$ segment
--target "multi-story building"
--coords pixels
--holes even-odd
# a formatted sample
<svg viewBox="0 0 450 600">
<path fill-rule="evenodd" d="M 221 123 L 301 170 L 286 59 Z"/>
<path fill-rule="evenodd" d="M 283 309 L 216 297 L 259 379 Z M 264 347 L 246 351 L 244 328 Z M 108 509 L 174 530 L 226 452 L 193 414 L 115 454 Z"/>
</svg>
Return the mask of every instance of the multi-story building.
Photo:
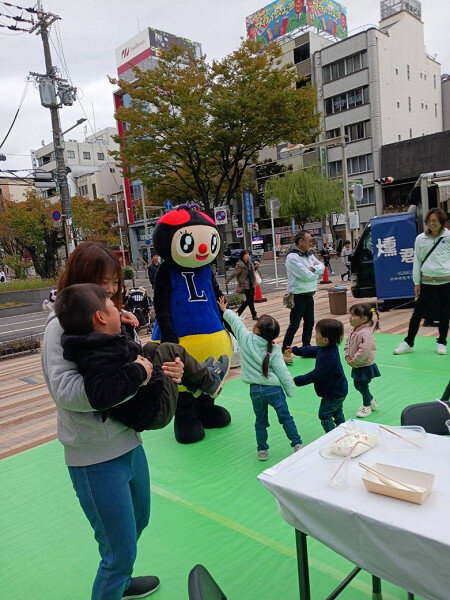
<svg viewBox="0 0 450 600">
<path fill-rule="evenodd" d="M 450 130 L 450 74 L 442 74 L 441 81 L 442 103 L 443 127 L 444 131 Z"/>
<path fill-rule="evenodd" d="M 26 177 L 13 177 L 9 176 L 5 177 L 1 176 L 0 179 L 0 209 L 1 211 L 3 201 L 21 202 L 25 200 L 24 195 L 26 191 L 30 191 L 34 189 L 34 178 Z"/>
<path fill-rule="evenodd" d="M 384 211 L 382 189 L 373 182 L 381 176 L 380 150 L 383 145 L 442 131 L 442 114 L 440 64 L 426 53 L 424 43 L 424 25 L 421 19 L 421 4 L 416 0 L 382 0 L 379 28 L 372 27 L 313 53 L 312 83 L 318 88 L 318 108 L 322 116 L 323 139 L 336 137 L 342 131 L 349 139 L 346 147 L 348 179 L 362 183 L 364 187 L 363 199 L 357 203 L 361 224 L 365 223 L 372 217 Z M 337 147 L 327 150 L 327 169 L 329 177 L 337 177 L 342 175 L 342 148 Z"/>
<path fill-rule="evenodd" d="M 157 64 L 161 51 L 167 50 L 174 45 L 182 46 L 197 56 L 201 56 L 201 45 L 188 39 L 179 37 L 169 33 L 147 27 L 138 34 L 124 43 L 115 50 L 118 78 L 127 81 L 132 81 L 135 76 L 132 67 L 137 65 L 142 70 L 154 69 Z M 133 263 L 137 263 L 140 257 L 147 262 L 151 245 L 151 233 L 156 220 L 144 216 L 145 192 L 141 180 L 134 180 L 126 174 L 123 178 L 123 188 Z M 131 98 L 120 90 L 115 90 L 114 97 L 115 108 L 130 106 Z M 118 120 L 117 125 L 119 135 L 123 135 L 126 130 L 127 124 Z"/>
<path fill-rule="evenodd" d="M 104 197 L 120 189 L 120 176 L 113 160 L 109 153 L 119 149 L 118 144 L 111 137 L 117 134 L 117 130 L 111 126 L 88 136 L 82 142 L 72 139 L 64 140 L 64 157 L 65 163 L 68 168 L 68 183 L 71 196 L 84 195 L 89 198 Z M 39 172 L 52 172 L 56 170 L 54 147 L 53 142 L 31 152 L 32 166 Z M 88 186 L 86 177 L 94 173 L 101 173 L 94 177 Z M 83 182 L 78 183 L 81 177 Z M 80 191 L 80 185 L 84 187 Z"/>
</svg>

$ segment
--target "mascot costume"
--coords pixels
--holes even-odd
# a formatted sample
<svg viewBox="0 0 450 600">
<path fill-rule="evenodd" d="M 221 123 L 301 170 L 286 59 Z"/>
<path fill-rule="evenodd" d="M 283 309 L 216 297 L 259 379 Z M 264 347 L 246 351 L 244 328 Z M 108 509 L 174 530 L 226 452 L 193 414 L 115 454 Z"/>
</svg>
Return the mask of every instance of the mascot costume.
<svg viewBox="0 0 450 600">
<path fill-rule="evenodd" d="M 211 268 L 210 264 L 217 256 L 220 246 L 220 239 L 214 221 L 195 205 L 180 205 L 159 219 L 153 233 L 154 250 L 164 259 L 157 272 L 155 283 L 154 300 L 156 323 L 152 337 L 155 341 L 179 343 L 200 362 L 213 355 L 216 361 L 221 354 L 232 355 L 232 345 L 230 337 L 224 326 L 217 300 L 222 294 Z M 227 410 L 214 404 L 214 400 L 206 394 L 196 398 L 187 391 L 180 391 L 174 424 L 175 436 L 179 443 L 194 443 L 204 438 L 204 428 L 223 428 L 230 423 L 231 417 Z"/>
</svg>

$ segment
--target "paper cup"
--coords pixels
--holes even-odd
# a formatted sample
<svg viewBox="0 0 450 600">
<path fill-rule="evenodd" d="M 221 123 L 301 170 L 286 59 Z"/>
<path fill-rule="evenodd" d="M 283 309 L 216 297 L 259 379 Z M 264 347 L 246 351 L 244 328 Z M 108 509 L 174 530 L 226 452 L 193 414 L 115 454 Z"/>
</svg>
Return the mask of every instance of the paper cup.
<svg viewBox="0 0 450 600">
<path fill-rule="evenodd" d="M 327 449 L 324 449 L 319 452 L 322 457 L 329 487 L 337 490 L 346 488 L 348 484 L 349 457 L 343 457 L 335 455 L 329 453 Z"/>
</svg>

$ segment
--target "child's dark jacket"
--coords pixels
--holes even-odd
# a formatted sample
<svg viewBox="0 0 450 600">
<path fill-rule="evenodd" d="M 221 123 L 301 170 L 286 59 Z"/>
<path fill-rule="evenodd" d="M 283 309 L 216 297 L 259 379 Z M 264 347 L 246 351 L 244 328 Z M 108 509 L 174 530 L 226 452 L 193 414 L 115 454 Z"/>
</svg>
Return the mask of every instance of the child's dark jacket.
<svg viewBox="0 0 450 600">
<path fill-rule="evenodd" d="M 142 352 L 140 345 L 122 334 L 110 335 L 95 333 L 80 335 L 69 335 L 64 333 L 61 338 L 65 359 L 75 362 L 84 380 L 86 394 L 92 407 L 99 411 L 108 411 L 109 416 L 138 431 L 152 428 L 151 424 L 158 412 L 166 376 L 159 366 L 154 365 L 151 379 L 146 385 L 142 385 L 148 376 L 143 365 L 134 362 Z"/>
<path fill-rule="evenodd" d="M 317 394 L 320 398 L 335 399 L 345 398 L 348 392 L 348 384 L 345 376 L 340 358 L 338 346 L 326 347 L 310 346 L 308 347 L 292 347 L 292 354 L 306 358 L 316 358 L 316 362 L 314 370 L 304 375 L 294 377 L 294 381 L 297 386 L 303 386 L 314 382 L 314 387 Z"/>
</svg>

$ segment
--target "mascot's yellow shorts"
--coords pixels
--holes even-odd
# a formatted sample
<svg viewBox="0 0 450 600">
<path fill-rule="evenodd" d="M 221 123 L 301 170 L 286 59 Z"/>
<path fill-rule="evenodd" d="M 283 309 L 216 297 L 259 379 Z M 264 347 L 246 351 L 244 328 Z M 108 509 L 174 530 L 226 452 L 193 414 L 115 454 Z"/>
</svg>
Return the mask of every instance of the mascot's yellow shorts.
<svg viewBox="0 0 450 600">
<path fill-rule="evenodd" d="M 202 362 L 210 356 L 214 356 L 216 361 L 221 355 L 226 354 L 231 358 L 232 354 L 232 342 L 229 334 L 226 330 L 222 330 L 211 334 L 199 334 L 186 336 L 179 338 L 179 344 L 185 348 L 187 352 L 193 356 L 198 362 Z M 181 391 L 186 388 L 180 386 Z"/>
</svg>

